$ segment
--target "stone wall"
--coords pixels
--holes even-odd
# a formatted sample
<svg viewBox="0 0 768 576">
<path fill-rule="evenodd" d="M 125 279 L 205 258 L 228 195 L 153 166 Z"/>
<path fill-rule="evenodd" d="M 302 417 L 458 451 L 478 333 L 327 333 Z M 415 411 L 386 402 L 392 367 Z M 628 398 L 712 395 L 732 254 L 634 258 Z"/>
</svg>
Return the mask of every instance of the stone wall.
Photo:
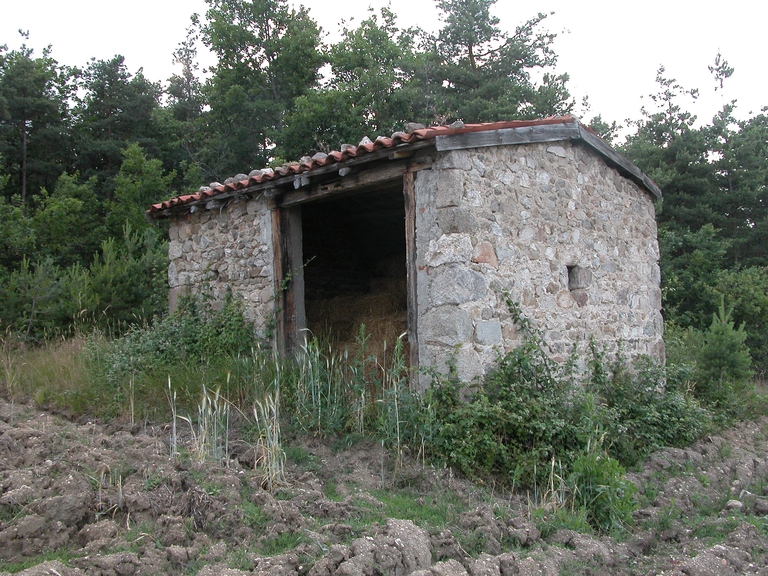
<svg viewBox="0 0 768 576">
<path fill-rule="evenodd" d="M 523 312 L 541 331 L 555 358 L 566 359 L 576 342 L 585 348 L 591 336 L 614 352 L 620 344 L 630 355 L 647 354 L 663 359 L 659 254 L 652 196 L 605 164 L 604 160 L 585 146 L 562 142 L 453 151 L 441 154 L 431 170 L 419 171 L 416 182 L 419 350 L 421 366 L 443 366 L 454 353 L 460 378 L 467 381 L 483 373 L 501 353 L 511 350 L 522 341 L 501 294 L 504 289 L 522 306 Z"/>
<path fill-rule="evenodd" d="M 170 307 L 174 309 L 180 295 L 188 292 L 212 296 L 214 306 L 222 301 L 229 288 L 245 301 L 246 318 L 254 322 L 257 333 L 263 337 L 269 332 L 274 318 L 274 300 L 273 263 L 270 212 L 263 197 L 250 200 L 236 200 L 219 209 L 201 209 L 194 213 L 173 217 L 170 222 L 169 267 Z"/>
</svg>

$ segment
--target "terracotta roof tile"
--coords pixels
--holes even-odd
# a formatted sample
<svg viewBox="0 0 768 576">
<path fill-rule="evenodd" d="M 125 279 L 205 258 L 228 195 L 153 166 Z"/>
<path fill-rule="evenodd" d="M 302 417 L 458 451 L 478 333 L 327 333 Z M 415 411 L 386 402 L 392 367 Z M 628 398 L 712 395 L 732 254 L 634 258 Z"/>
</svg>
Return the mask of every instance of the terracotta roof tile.
<svg viewBox="0 0 768 576">
<path fill-rule="evenodd" d="M 183 195 L 152 205 L 147 211 L 149 215 L 174 207 L 210 198 L 225 192 L 238 190 L 263 183 L 276 178 L 308 172 L 320 167 L 342 162 L 351 158 L 355 158 L 381 150 L 433 139 L 439 136 L 533 126 L 557 124 L 569 124 L 579 122 L 575 117 L 568 115 L 535 120 L 524 120 L 474 124 L 455 123 L 449 126 L 419 127 L 422 125 L 408 124 L 409 132 L 395 132 L 391 137 L 379 136 L 372 142 L 367 136 L 357 145 L 342 144 L 339 151 L 332 151 L 327 154 L 318 153 L 311 157 L 307 156 L 303 157 L 300 162 L 292 162 L 274 169 L 253 170 L 248 175 L 240 174 L 227 179 L 224 183 L 214 182 L 208 186 L 201 187 L 196 193 Z"/>
</svg>

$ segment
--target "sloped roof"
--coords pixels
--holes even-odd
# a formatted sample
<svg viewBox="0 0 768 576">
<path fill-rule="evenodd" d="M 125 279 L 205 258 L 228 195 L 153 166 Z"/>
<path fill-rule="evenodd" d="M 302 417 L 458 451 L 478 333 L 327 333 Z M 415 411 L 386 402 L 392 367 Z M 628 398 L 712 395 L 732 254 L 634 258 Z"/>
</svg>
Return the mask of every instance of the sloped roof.
<svg viewBox="0 0 768 576">
<path fill-rule="evenodd" d="M 291 162 L 274 169 L 253 170 L 248 174 L 239 174 L 227 179 L 224 183 L 214 182 L 207 186 L 203 186 L 195 193 L 181 195 L 153 205 L 146 212 L 150 218 L 161 218 L 168 210 L 209 200 L 223 194 L 230 195 L 238 191 L 289 178 L 335 164 L 342 163 L 387 149 L 414 147 L 417 143 L 437 140 L 442 137 L 485 132 L 501 131 L 507 134 L 538 127 L 569 126 L 572 130 L 568 136 L 561 136 L 556 139 L 583 140 L 654 195 L 660 197 L 661 193 L 657 186 L 633 164 L 616 152 L 589 128 L 581 124 L 576 116 L 569 115 L 533 120 L 523 120 L 473 124 L 456 123 L 449 125 L 426 127 L 411 124 L 408 132 L 395 132 L 391 137 L 381 136 L 372 141 L 366 137 L 357 146 L 344 144 L 339 151 L 333 151 L 327 154 L 320 152 L 311 157 L 305 156 L 298 162 Z M 544 137 L 538 139 L 534 137 L 528 141 L 545 141 L 553 139 Z M 510 142 L 500 140 L 497 144 Z"/>
</svg>

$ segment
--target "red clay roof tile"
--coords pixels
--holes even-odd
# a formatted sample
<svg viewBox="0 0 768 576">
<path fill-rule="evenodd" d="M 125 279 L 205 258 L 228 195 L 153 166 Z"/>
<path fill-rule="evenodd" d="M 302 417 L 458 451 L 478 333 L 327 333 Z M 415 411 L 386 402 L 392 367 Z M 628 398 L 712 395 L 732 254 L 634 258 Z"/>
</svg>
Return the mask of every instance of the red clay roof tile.
<svg viewBox="0 0 768 576">
<path fill-rule="evenodd" d="M 241 174 L 227 180 L 224 184 L 217 182 L 200 188 L 197 193 L 181 195 L 153 205 L 146 211 L 150 215 L 177 206 L 209 198 L 228 191 L 234 191 L 265 182 L 277 178 L 311 171 L 319 167 L 341 162 L 380 150 L 434 139 L 438 136 L 534 126 L 557 124 L 569 124 L 579 122 L 575 117 L 569 115 L 533 120 L 522 120 L 463 125 L 459 122 L 449 126 L 439 126 L 418 128 L 410 132 L 395 132 L 391 137 L 379 136 L 373 142 L 366 136 L 357 146 L 344 144 L 339 151 L 332 151 L 327 154 L 318 153 L 311 157 L 303 157 L 300 162 L 291 162 L 275 169 L 252 170 L 248 176 Z"/>
</svg>

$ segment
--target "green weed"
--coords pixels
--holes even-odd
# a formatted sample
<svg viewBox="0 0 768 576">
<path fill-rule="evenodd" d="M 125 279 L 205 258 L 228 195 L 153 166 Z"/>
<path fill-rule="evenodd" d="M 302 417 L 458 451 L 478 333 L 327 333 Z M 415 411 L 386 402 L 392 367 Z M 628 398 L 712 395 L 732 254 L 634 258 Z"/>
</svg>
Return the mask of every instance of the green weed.
<svg viewBox="0 0 768 576">
<path fill-rule="evenodd" d="M 19 572 L 38 565 L 44 562 L 58 560 L 65 565 L 72 559 L 82 557 L 81 553 L 74 552 L 71 548 L 65 547 L 55 550 L 47 551 L 39 555 L 16 561 L 4 561 L 0 560 L 0 571 L 11 573 Z"/>
<path fill-rule="evenodd" d="M 309 471 L 316 472 L 320 469 L 320 464 L 316 456 L 303 447 L 294 445 L 292 446 L 285 447 L 284 451 L 287 460 L 300 467 Z"/>
<path fill-rule="evenodd" d="M 598 443 L 589 443 L 586 450 L 575 459 L 572 472 L 568 481 L 575 509 L 584 510 L 586 518 L 591 526 L 602 533 L 613 533 L 625 530 L 632 522 L 632 514 L 636 508 L 635 495 L 637 491 L 636 486 L 625 478 L 625 471 L 618 461 L 608 456 Z"/>
<path fill-rule="evenodd" d="M 249 500 L 244 496 L 240 506 L 244 523 L 257 532 L 261 532 L 267 524 L 269 519 L 265 512 L 260 507 Z"/>
<path fill-rule="evenodd" d="M 260 553 L 266 556 L 273 556 L 295 548 L 301 543 L 306 541 L 305 535 L 301 532 L 296 532 L 292 533 L 284 533 L 272 538 L 268 538 L 261 542 L 259 549 Z"/>
</svg>

